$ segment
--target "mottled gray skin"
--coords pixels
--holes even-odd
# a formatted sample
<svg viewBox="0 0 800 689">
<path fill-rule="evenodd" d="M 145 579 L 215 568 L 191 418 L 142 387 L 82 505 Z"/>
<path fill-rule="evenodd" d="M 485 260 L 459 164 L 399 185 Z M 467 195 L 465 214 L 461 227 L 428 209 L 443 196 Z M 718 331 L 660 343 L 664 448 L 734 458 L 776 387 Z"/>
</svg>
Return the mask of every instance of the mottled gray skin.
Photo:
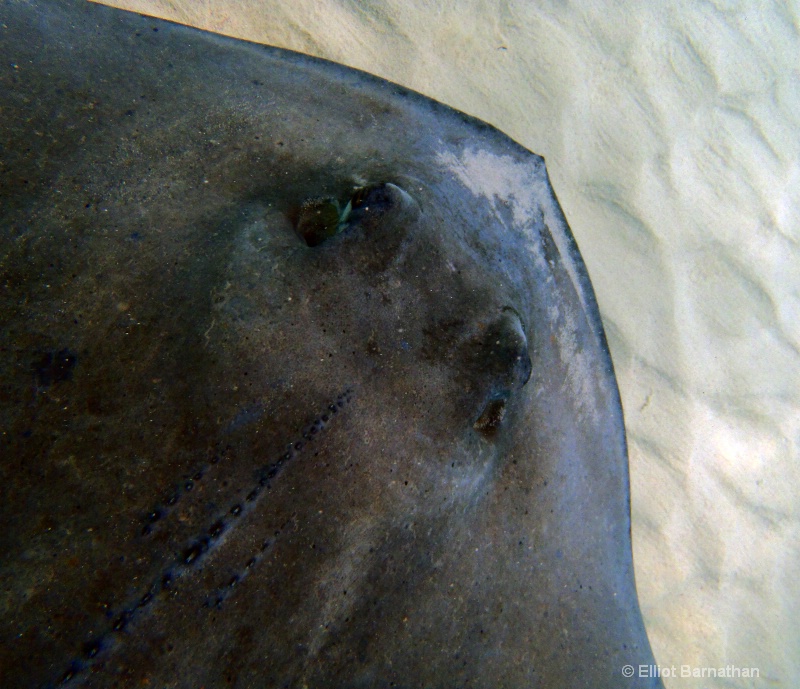
<svg viewBox="0 0 800 689">
<path fill-rule="evenodd" d="M 625 431 L 612 366 L 588 277 L 539 158 L 489 126 L 394 85 L 343 67 L 78 1 L 0 3 L 1 383 L 0 685 L 5 689 L 53 685 L 103 687 L 655 687 L 658 681 L 623 677 L 621 667 L 652 662 L 632 579 Z M 315 207 L 334 219 L 307 245 Z"/>
</svg>

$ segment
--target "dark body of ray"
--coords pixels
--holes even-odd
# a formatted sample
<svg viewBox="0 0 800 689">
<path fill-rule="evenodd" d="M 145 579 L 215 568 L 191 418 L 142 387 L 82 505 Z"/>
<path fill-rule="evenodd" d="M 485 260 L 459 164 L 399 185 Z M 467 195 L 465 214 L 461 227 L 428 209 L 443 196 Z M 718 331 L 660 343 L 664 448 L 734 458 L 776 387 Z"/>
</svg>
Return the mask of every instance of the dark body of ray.
<svg viewBox="0 0 800 689">
<path fill-rule="evenodd" d="M 490 127 L 401 88 L 339 66 L 85 3 L 5 1 L 0 5 L 0 268 L 2 460 L 0 464 L 0 682 L 1 686 L 335 687 L 588 687 L 659 686 L 657 681 L 621 675 L 622 666 L 652 662 L 636 599 L 631 563 L 626 450 L 620 404 L 600 320 L 585 270 L 539 159 Z"/>
</svg>

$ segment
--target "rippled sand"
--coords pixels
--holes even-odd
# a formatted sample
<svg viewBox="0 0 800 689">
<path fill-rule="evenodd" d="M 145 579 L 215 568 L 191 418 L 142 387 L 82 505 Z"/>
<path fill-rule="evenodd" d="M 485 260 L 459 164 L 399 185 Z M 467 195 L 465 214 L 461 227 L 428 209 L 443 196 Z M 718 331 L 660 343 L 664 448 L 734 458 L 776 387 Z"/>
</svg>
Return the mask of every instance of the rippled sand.
<svg viewBox="0 0 800 689">
<path fill-rule="evenodd" d="M 112 4 L 243 38 L 310 53 L 380 75 L 492 123 L 530 149 L 545 156 L 552 181 L 588 266 L 603 316 L 622 393 L 630 446 L 634 553 L 640 599 L 653 648 L 661 667 L 758 667 L 759 680 L 664 677 L 668 689 L 744 686 L 800 687 L 800 421 L 800 6 L 775 2 L 681 1 L 650 3 L 590 0 L 586 2 L 347 0 L 109 0 Z"/>
</svg>

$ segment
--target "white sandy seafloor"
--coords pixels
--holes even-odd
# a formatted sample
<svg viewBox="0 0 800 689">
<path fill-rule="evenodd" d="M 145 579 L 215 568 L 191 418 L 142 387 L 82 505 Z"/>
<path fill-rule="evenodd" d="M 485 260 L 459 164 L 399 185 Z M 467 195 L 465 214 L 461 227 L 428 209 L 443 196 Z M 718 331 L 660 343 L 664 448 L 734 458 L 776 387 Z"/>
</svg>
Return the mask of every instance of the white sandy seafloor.
<svg viewBox="0 0 800 689">
<path fill-rule="evenodd" d="M 381 75 L 489 122 L 546 159 L 552 182 L 587 263 L 603 317 L 622 394 L 630 449 L 634 556 L 638 589 L 648 632 L 660 666 L 678 677 L 664 676 L 667 688 L 800 687 L 800 221 L 800 6 L 795 2 L 667 0 L 506 1 L 476 0 L 107 0 L 113 4 L 248 39 L 310 53 Z M 680 668 L 758 668 L 759 678 L 682 678 Z"/>
</svg>

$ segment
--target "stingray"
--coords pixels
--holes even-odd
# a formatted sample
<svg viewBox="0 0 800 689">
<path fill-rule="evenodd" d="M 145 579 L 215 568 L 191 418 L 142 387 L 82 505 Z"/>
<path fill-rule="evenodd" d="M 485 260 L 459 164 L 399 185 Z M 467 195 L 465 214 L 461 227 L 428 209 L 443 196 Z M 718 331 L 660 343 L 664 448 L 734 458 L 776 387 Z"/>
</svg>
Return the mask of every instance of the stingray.
<svg viewBox="0 0 800 689">
<path fill-rule="evenodd" d="M 0 372 L 2 423 L 0 577 L 0 683 L 4 687 L 660 687 L 638 667 L 653 663 L 636 596 L 631 557 L 627 460 L 621 404 L 595 298 L 582 259 L 548 180 L 543 161 L 490 126 L 389 82 L 339 65 L 83 2 L 7 0 L 0 5 L 0 206 L 2 270 Z"/>
</svg>

